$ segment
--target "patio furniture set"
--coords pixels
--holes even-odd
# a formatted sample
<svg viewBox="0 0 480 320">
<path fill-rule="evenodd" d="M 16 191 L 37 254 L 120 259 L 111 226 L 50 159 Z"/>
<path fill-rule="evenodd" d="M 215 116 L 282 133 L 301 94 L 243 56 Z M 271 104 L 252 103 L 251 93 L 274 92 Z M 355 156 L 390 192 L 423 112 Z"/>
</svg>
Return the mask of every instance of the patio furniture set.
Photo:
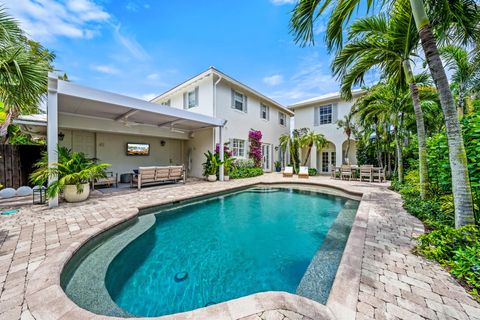
<svg viewBox="0 0 480 320">
<path fill-rule="evenodd" d="M 375 167 L 372 165 L 363 165 L 359 166 L 355 165 L 343 165 L 339 167 L 331 167 L 331 176 L 334 180 L 338 178 L 342 180 L 354 180 L 358 179 L 361 181 L 366 181 L 373 182 L 375 181 L 382 182 L 386 180 L 385 175 L 385 170 L 381 167 Z"/>
<path fill-rule="evenodd" d="M 159 184 L 169 182 L 175 182 L 181 181 L 185 184 L 185 169 L 183 165 L 178 166 L 160 166 L 140 167 L 132 173 L 128 174 L 129 176 L 128 180 L 130 183 L 130 187 L 136 187 L 139 191 L 142 187 L 142 186 Z M 106 186 L 110 187 L 113 186 L 118 187 L 118 172 L 116 175 L 112 172 L 107 172 L 107 176 L 104 178 L 95 180 L 92 184 L 92 189 L 96 186 Z"/>
</svg>

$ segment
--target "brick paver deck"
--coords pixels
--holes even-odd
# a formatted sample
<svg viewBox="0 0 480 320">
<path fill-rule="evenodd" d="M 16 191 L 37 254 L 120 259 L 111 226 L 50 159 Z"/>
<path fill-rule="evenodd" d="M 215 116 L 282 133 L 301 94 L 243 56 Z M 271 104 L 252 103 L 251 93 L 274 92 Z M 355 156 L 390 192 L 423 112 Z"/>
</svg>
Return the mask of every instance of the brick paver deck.
<svg viewBox="0 0 480 320">
<path fill-rule="evenodd" d="M 327 184 L 355 191 L 369 193 L 362 201 L 369 202 L 360 281 L 356 303 L 356 318 L 363 319 L 480 319 L 480 307 L 448 273 L 436 264 L 411 254 L 413 244 L 412 237 L 423 232 L 422 224 L 403 210 L 400 196 L 387 189 L 385 184 L 374 184 L 333 180 L 325 177 L 314 177 L 307 181 L 311 183 Z M 278 174 L 268 174 L 261 177 L 225 182 L 210 183 L 198 181 L 172 187 L 155 187 L 132 193 L 94 196 L 86 202 L 78 204 L 63 204 L 58 208 L 50 210 L 42 206 L 24 206 L 19 214 L 0 217 L 0 319 L 35 319 L 30 311 L 25 299 L 28 282 L 41 263 L 56 250 L 62 250 L 72 238 L 84 231 L 111 221 L 117 221 L 133 208 L 168 202 L 261 182 L 298 182 L 298 178 L 283 178 Z M 284 320 L 311 319 L 290 310 L 277 309 L 258 312 L 242 319 L 279 319 Z"/>
</svg>

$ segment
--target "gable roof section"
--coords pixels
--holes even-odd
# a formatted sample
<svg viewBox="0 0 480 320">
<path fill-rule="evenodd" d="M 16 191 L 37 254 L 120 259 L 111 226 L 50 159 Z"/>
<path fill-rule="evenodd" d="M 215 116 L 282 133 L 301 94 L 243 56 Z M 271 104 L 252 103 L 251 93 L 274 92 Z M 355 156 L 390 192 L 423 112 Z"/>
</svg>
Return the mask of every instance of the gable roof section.
<svg viewBox="0 0 480 320">
<path fill-rule="evenodd" d="M 225 81 L 230 83 L 239 88 L 249 93 L 257 98 L 263 102 L 272 105 L 291 116 L 293 116 L 294 112 L 281 104 L 266 96 L 257 91 L 252 88 L 229 76 L 214 67 L 210 67 L 210 68 L 203 72 L 189 79 L 154 98 L 150 101 L 157 103 L 164 99 L 166 99 L 170 96 L 200 80 L 211 75 L 215 75 Z"/>
<path fill-rule="evenodd" d="M 306 107 L 322 103 L 331 102 L 340 100 L 344 100 L 341 96 L 340 92 L 332 92 L 334 93 L 329 93 L 319 96 L 298 102 L 288 106 L 288 108 L 294 110 L 294 109 Z M 353 98 L 357 98 L 365 94 L 367 90 L 359 89 L 355 89 L 357 90 L 352 90 L 352 94 Z"/>
</svg>

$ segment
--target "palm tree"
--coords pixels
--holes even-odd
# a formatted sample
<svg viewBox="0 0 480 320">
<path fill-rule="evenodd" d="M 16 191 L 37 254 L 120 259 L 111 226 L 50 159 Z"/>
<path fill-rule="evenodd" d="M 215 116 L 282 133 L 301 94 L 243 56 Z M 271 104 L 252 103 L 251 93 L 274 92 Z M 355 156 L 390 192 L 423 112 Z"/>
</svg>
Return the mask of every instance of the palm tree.
<svg viewBox="0 0 480 320">
<path fill-rule="evenodd" d="M 348 156 L 350 148 L 350 144 L 351 136 L 355 129 L 355 126 L 353 122 L 353 114 L 350 112 L 344 116 L 344 118 L 337 121 L 337 127 L 339 128 L 343 128 L 344 133 L 347 137 L 347 143 L 346 154 L 348 158 Z"/>
<path fill-rule="evenodd" d="M 353 113 L 358 116 L 360 120 L 360 124 L 365 123 L 373 123 L 376 127 L 384 129 L 386 132 L 391 131 L 394 137 L 395 146 L 397 158 L 396 166 L 399 183 L 403 183 L 403 141 L 406 118 L 413 118 L 413 114 L 409 112 L 412 102 L 410 94 L 405 86 L 399 88 L 395 82 L 391 81 L 386 83 L 382 82 L 369 89 L 367 94 L 356 101 L 353 108 Z M 378 143 L 380 137 L 377 129 L 377 134 L 376 138 Z"/>
<path fill-rule="evenodd" d="M 279 139 L 279 143 L 281 151 L 285 154 L 286 154 L 287 150 L 288 150 L 290 157 L 290 163 L 293 165 L 294 169 L 298 168 L 299 164 L 299 154 L 298 150 L 300 145 L 300 135 L 298 131 L 299 130 L 293 130 L 292 134 L 282 134 Z"/>
<path fill-rule="evenodd" d="M 452 175 L 452 188 L 455 206 L 455 223 L 457 227 L 473 223 L 474 221 L 472 196 L 468 174 L 466 154 L 459 122 L 453 98 L 445 71 L 441 60 L 432 26 L 425 10 L 426 4 L 433 19 L 433 26 L 441 40 L 447 38 L 466 43 L 470 41 L 478 41 L 478 22 L 480 13 L 474 0 L 410 0 L 412 12 L 427 63 L 438 92 L 444 116 L 449 148 L 449 156 Z M 303 45 L 314 42 L 314 23 L 326 9 L 330 9 L 330 4 L 336 4 L 333 9 L 328 21 L 326 36 L 327 47 L 331 50 L 342 46 L 343 36 L 343 28 L 349 21 L 355 11 L 360 5 L 362 1 L 358 0 L 345 0 L 341 1 L 325 0 L 299 0 L 294 8 L 290 23 L 292 32 L 295 36 L 295 41 Z M 393 4 L 396 0 L 367 0 L 365 6 L 367 10 Z"/>
<path fill-rule="evenodd" d="M 311 152 L 312 147 L 315 145 L 317 149 L 318 150 L 322 149 L 328 142 L 323 134 L 310 130 L 305 131 L 300 137 L 300 147 L 302 148 L 307 147 L 307 153 L 303 162 L 303 166 L 306 166 L 310 158 Z"/>
<path fill-rule="evenodd" d="M 4 104 L 5 110 L 7 114 L 5 120 L 0 126 L 0 140 L 4 143 L 8 142 L 7 135 L 7 130 L 13 119 L 23 113 L 34 113 L 38 110 L 38 106 L 42 96 L 46 92 L 47 86 L 47 75 L 51 68 L 50 63 L 54 56 L 46 50 L 38 47 L 38 43 L 27 40 L 22 31 L 18 26 L 17 22 L 6 14 L 5 9 L 0 7 L 0 99 Z M 48 59 L 46 53 L 49 53 Z"/>
<path fill-rule="evenodd" d="M 425 126 L 423 113 L 421 107 L 417 83 L 414 80 L 410 61 L 414 57 L 419 41 L 418 34 L 413 23 L 413 18 L 408 0 L 397 0 L 390 15 L 383 14 L 359 19 L 352 23 L 348 35 L 348 39 L 345 46 L 337 52 L 332 68 L 335 75 L 342 80 L 342 95 L 349 99 L 352 97 L 351 90 L 354 85 L 362 83 L 366 72 L 374 68 L 379 68 L 385 77 L 393 79 L 401 86 L 407 83 L 410 89 L 416 118 L 419 156 L 420 193 L 422 198 L 426 198 L 428 175 Z"/>
<path fill-rule="evenodd" d="M 475 91 L 476 87 L 475 87 L 480 79 L 480 64 L 478 60 L 478 55 L 473 51 L 469 52 L 463 47 L 452 45 L 447 45 L 447 46 L 440 48 L 440 53 L 444 59 L 447 68 L 453 71 L 452 80 L 452 84 L 453 90 L 457 92 L 458 113 L 462 116 L 464 114 L 469 112 L 468 107 L 469 95 Z"/>
</svg>

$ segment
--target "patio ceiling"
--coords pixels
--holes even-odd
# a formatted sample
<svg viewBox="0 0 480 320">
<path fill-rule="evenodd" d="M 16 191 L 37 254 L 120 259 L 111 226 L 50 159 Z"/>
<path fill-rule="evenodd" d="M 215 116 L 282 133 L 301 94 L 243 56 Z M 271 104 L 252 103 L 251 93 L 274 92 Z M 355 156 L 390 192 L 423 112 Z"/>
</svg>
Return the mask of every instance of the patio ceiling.
<svg viewBox="0 0 480 320">
<path fill-rule="evenodd" d="M 190 112 L 185 110 L 170 107 L 149 102 L 139 99 L 105 91 L 95 89 L 64 81 L 58 79 L 57 95 L 58 93 L 58 113 L 63 114 L 111 120 L 126 124 L 136 124 L 151 125 L 161 127 L 168 127 L 174 130 L 191 131 L 211 127 L 217 127 L 225 125 L 225 120 Z"/>
</svg>

